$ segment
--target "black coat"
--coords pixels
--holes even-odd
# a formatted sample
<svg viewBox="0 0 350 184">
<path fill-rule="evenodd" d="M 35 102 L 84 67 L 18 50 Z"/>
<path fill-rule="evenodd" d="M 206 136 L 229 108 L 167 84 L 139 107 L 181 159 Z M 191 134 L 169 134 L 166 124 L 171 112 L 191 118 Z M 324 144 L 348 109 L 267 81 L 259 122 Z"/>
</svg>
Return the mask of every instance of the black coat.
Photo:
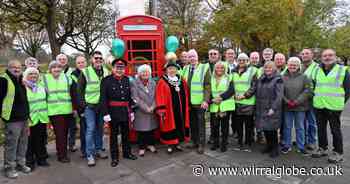
<svg viewBox="0 0 350 184">
<path fill-rule="evenodd" d="M 256 90 L 256 128 L 262 128 L 262 130 L 276 130 L 280 127 L 282 115 L 282 108 L 283 90 L 283 82 L 282 78 L 279 74 L 275 74 L 268 78 L 265 74 L 258 80 Z M 270 116 L 266 115 L 271 108 L 275 112 Z"/>
<path fill-rule="evenodd" d="M 103 116 L 108 115 L 108 114 L 112 117 L 112 122 L 128 122 L 129 120 L 129 114 L 130 110 L 134 105 L 134 103 L 131 97 L 131 93 L 130 84 L 129 78 L 125 76 L 120 79 L 116 79 L 113 75 L 110 75 L 102 79 L 101 83 L 100 102 L 101 111 Z M 111 101 L 127 102 L 129 103 L 129 107 L 121 106 L 117 107 L 113 107 L 109 105 L 110 100 Z"/>
<path fill-rule="evenodd" d="M 12 81 L 15 87 L 15 99 L 14 97 L 13 107 L 11 112 L 10 119 L 7 121 L 3 119 L 3 121 L 8 122 L 24 121 L 28 120 L 29 116 L 29 107 L 27 98 L 26 89 L 22 82 L 22 76 L 18 79 L 14 76 L 8 71 L 5 72 L 8 74 Z M 1 114 L 3 101 L 7 93 L 7 81 L 4 77 L 0 77 L 0 112 Z"/>
</svg>

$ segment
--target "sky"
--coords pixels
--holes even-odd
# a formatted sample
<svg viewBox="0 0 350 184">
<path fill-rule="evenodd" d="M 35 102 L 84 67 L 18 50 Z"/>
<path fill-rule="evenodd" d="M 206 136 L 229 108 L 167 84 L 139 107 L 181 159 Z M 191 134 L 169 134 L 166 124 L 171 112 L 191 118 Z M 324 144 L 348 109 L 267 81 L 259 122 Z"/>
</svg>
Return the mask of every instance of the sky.
<svg viewBox="0 0 350 184">
<path fill-rule="evenodd" d="M 145 0 L 117 0 L 113 0 L 113 6 L 116 7 L 116 3 L 120 2 L 119 3 L 120 16 L 125 16 L 139 14 L 145 14 Z M 67 45 L 63 45 L 62 49 L 64 53 L 69 55 L 77 52 L 75 49 Z M 109 48 L 103 44 L 96 49 L 102 52 L 105 57 L 108 53 L 109 55 Z"/>
</svg>

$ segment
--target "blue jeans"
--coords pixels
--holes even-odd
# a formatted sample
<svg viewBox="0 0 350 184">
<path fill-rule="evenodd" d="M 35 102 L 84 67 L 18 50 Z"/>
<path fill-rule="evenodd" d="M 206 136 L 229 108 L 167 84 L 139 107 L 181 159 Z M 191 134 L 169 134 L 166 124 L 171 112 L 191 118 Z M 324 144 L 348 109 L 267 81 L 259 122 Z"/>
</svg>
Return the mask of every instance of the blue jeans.
<svg viewBox="0 0 350 184">
<path fill-rule="evenodd" d="M 86 124 L 85 134 L 86 148 L 86 156 L 88 157 L 93 156 L 97 153 L 95 152 L 102 150 L 103 146 L 103 119 L 101 114 L 97 113 L 96 113 L 94 109 L 89 107 L 86 107 L 84 112 Z"/>
<path fill-rule="evenodd" d="M 298 111 L 285 111 L 284 114 L 285 119 L 284 123 L 283 132 L 283 140 L 285 147 L 286 147 L 290 148 L 292 145 L 291 137 L 291 132 L 293 127 L 293 123 L 294 123 L 296 132 L 296 140 L 298 149 L 302 150 L 304 149 L 305 139 L 305 132 L 304 125 L 305 117 L 305 113 L 304 111 L 300 112 Z"/>
<path fill-rule="evenodd" d="M 315 114 L 314 109 L 310 109 L 310 110 L 305 112 L 305 144 L 315 144 L 316 142 L 316 135 L 317 129 L 316 118 Z"/>
</svg>

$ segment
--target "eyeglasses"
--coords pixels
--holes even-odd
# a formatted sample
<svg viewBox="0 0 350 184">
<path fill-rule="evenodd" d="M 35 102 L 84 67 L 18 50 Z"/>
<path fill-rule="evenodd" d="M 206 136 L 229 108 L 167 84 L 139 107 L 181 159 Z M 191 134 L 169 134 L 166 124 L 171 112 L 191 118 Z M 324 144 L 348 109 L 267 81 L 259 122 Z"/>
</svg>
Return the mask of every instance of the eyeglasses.
<svg viewBox="0 0 350 184">
<path fill-rule="evenodd" d="M 104 58 L 100 57 L 94 57 L 95 60 L 102 60 Z"/>
</svg>

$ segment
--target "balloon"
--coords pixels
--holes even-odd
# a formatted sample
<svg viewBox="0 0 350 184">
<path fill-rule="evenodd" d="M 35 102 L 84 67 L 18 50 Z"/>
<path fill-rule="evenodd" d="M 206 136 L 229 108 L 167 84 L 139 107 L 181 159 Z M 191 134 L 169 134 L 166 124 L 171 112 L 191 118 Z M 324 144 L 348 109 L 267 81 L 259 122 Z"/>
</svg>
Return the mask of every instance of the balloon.
<svg viewBox="0 0 350 184">
<path fill-rule="evenodd" d="M 178 41 L 177 37 L 173 36 L 169 36 L 166 41 L 166 48 L 168 52 L 176 52 L 176 51 L 179 46 L 179 39 Z"/>
<path fill-rule="evenodd" d="M 112 52 L 113 56 L 116 56 L 114 57 L 119 58 L 123 57 L 125 49 L 125 44 L 123 40 L 116 38 L 117 39 L 113 39 L 112 42 Z"/>
</svg>

